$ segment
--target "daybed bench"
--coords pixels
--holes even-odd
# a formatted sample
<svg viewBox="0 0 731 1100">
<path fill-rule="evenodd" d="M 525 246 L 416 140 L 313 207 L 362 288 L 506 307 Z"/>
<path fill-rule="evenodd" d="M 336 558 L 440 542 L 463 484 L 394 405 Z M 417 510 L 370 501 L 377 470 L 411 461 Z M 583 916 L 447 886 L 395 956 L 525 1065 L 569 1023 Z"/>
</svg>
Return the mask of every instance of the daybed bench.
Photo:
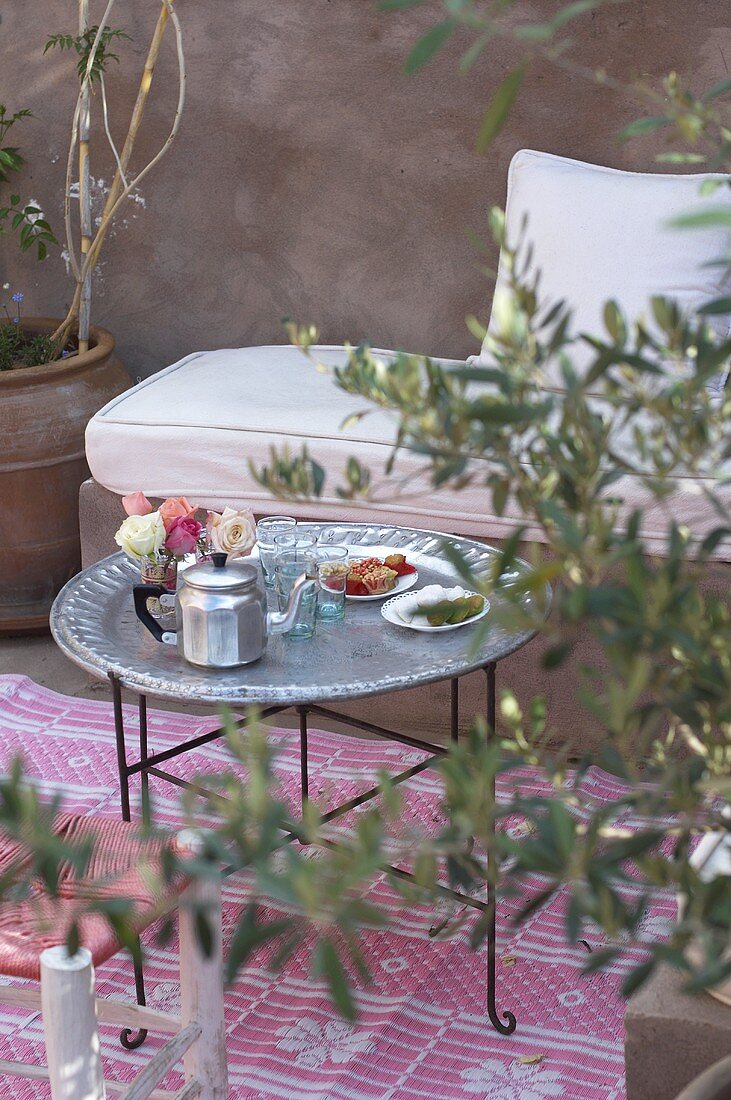
<svg viewBox="0 0 731 1100">
<path fill-rule="evenodd" d="M 102 409 L 87 426 L 87 456 L 93 479 L 82 486 L 80 506 L 83 553 L 86 564 L 115 549 L 111 537 L 122 516 L 119 495 L 139 489 L 151 496 L 184 494 L 203 507 L 247 502 L 257 514 L 284 511 L 302 518 L 391 522 L 474 536 L 498 544 L 522 517 L 492 515 L 490 494 L 480 489 L 399 494 L 391 481 L 377 504 L 343 503 L 333 492 L 351 453 L 380 472 L 395 434 L 393 422 L 380 411 L 343 431 L 341 423 L 364 403 L 338 390 L 327 376 L 317 372 L 298 349 L 283 345 L 194 353 L 140 383 Z M 516 240 L 525 217 L 546 302 L 564 298 L 574 307 L 574 332 L 602 332 L 602 305 L 609 297 L 619 301 L 630 319 L 646 314 L 651 295 L 671 296 L 688 310 L 729 294 L 728 270 L 714 262 L 730 252 L 727 232 L 715 229 L 681 233 L 668 227 L 668 220 L 705 202 L 727 201 L 725 193 L 701 197 L 702 176 L 627 173 L 523 149 L 512 159 L 508 183 L 507 222 L 509 240 Z M 568 668 L 547 675 L 540 669 L 540 645 L 532 645 L 506 662 L 502 679 L 525 697 L 543 691 L 549 700 L 551 723 L 574 751 L 587 747 L 595 736 L 590 718 L 576 706 L 574 673 Z M 328 471 L 330 491 L 317 503 L 275 503 L 251 477 L 247 462 L 267 462 L 270 446 L 288 444 L 296 452 L 303 442 Z M 650 548 L 661 554 L 669 519 L 681 520 L 698 536 L 719 522 L 702 491 L 699 478 L 682 478 L 676 493 L 661 506 L 654 504 L 644 519 Z M 394 700 L 389 712 L 371 718 L 387 725 L 399 722 L 438 736 L 447 703 L 437 688 Z M 627 478 L 612 490 L 624 496 L 627 508 L 649 502 L 640 481 Z M 331 367 L 345 361 L 343 347 L 323 347 L 317 356 Z M 721 564 L 709 574 L 709 583 L 728 589 L 728 570 Z M 715 316 L 712 322 L 727 335 L 730 318 Z M 416 460 L 405 455 L 398 466 L 401 472 L 414 467 Z M 580 345 L 575 365 L 582 369 Z M 540 532 L 529 530 L 527 537 L 540 538 Z M 506 275 L 499 271 L 498 291 Z"/>
</svg>

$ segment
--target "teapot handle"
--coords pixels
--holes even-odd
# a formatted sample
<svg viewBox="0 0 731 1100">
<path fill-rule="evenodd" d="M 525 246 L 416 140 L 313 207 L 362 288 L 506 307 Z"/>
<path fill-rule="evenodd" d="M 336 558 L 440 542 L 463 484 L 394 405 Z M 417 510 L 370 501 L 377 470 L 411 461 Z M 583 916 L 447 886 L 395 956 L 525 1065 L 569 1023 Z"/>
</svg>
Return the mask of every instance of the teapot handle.
<svg viewBox="0 0 731 1100">
<path fill-rule="evenodd" d="M 159 585 L 139 584 L 132 587 L 135 612 L 138 618 L 158 642 L 175 645 L 177 644 L 177 632 L 164 631 L 149 611 L 147 605 L 148 599 L 170 594 L 169 590 Z"/>
</svg>

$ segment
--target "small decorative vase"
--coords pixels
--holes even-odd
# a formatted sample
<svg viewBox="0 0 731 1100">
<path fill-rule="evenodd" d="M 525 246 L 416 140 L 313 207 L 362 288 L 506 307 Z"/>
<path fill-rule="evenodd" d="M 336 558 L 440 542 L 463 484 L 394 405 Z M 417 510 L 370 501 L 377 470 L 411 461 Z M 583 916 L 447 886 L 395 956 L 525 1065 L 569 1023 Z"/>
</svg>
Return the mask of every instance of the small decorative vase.
<svg viewBox="0 0 731 1100">
<path fill-rule="evenodd" d="M 173 594 L 176 590 L 177 582 L 178 563 L 176 559 L 172 559 L 166 555 L 158 555 L 154 557 L 143 557 L 140 562 L 140 575 L 141 583 L 148 584 L 160 585 Z"/>
<path fill-rule="evenodd" d="M 196 564 L 208 562 L 212 560 L 211 556 L 215 551 L 214 547 L 209 539 L 202 540 L 197 543 L 195 550 L 195 554 Z"/>
</svg>

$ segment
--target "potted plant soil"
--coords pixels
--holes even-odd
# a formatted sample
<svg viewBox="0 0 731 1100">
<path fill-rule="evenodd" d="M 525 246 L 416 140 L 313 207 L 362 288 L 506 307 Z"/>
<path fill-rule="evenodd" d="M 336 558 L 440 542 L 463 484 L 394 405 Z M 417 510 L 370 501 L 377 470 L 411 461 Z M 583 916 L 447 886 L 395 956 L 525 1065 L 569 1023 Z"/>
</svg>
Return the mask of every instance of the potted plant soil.
<svg viewBox="0 0 731 1100">
<path fill-rule="evenodd" d="M 74 281 L 73 297 L 66 318 L 25 317 L 22 310 L 23 292 L 6 284 L 0 292 L 0 410 L 0 634 L 45 632 L 52 600 L 64 583 L 79 569 L 78 489 L 88 475 L 84 449 L 85 425 L 98 409 L 129 385 L 130 378 L 116 355 L 113 334 L 91 323 L 92 276 L 110 225 L 134 188 L 167 150 L 177 133 L 184 100 L 185 73 L 180 25 L 170 0 L 162 0 L 142 72 L 139 89 L 124 142 L 119 149 L 109 131 L 105 79 L 108 63 L 119 60 L 112 48 L 129 35 L 108 25 L 114 0 L 106 6 L 101 24 L 91 25 L 88 0 L 78 0 L 78 34 L 54 34 L 45 46 L 76 54 L 79 85 L 66 172 L 64 219 L 67 257 Z M 135 141 L 144 115 L 156 63 L 168 23 L 173 27 L 178 55 L 179 93 L 171 130 L 159 152 L 138 172 L 130 168 Z M 18 194 L 10 194 L 0 208 L 0 232 L 16 232 L 22 250 L 36 249 L 39 261 L 45 258 L 48 246 L 57 242 L 39 207 L 22 203 Z M 90 150 L 92 103 L 97 126 L 112 149 L 116 171 L 102 211 L 92 212 L 90 186 Z M 24 110 L 11 115 L 0 104 L 0 185 L 8 184 L 24 163 L 16 147 L 5 144 L 6 131 L 30 113 Z M 77 226 L 73 222 L 78 200 Z"/>
</svg>

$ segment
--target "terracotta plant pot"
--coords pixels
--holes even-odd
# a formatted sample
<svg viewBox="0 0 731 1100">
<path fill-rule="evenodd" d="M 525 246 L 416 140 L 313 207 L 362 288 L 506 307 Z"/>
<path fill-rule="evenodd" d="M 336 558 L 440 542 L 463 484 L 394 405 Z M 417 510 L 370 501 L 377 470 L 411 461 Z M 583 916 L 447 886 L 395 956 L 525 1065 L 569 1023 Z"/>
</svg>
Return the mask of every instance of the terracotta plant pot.
<svg viewBox="0 0 731 1100">
<path fill-rule="evenodd" d="M 80 567 L 78 512 L 78 488 L 89 475 L 85 459 L 84 434 L 87 422 L 99 408 L 130 385 L 130 378 L 114 353 L 115 340 L 106 329 L 91 327 L 89 352 L 51 364 L 0 372 L 0 635 L 46 631 L 50 606 L 59 589 Z M 23 330 L 32 333 L 53 332 L 59 322 L 49 318 L 23 319 Z"/>
</svg>

